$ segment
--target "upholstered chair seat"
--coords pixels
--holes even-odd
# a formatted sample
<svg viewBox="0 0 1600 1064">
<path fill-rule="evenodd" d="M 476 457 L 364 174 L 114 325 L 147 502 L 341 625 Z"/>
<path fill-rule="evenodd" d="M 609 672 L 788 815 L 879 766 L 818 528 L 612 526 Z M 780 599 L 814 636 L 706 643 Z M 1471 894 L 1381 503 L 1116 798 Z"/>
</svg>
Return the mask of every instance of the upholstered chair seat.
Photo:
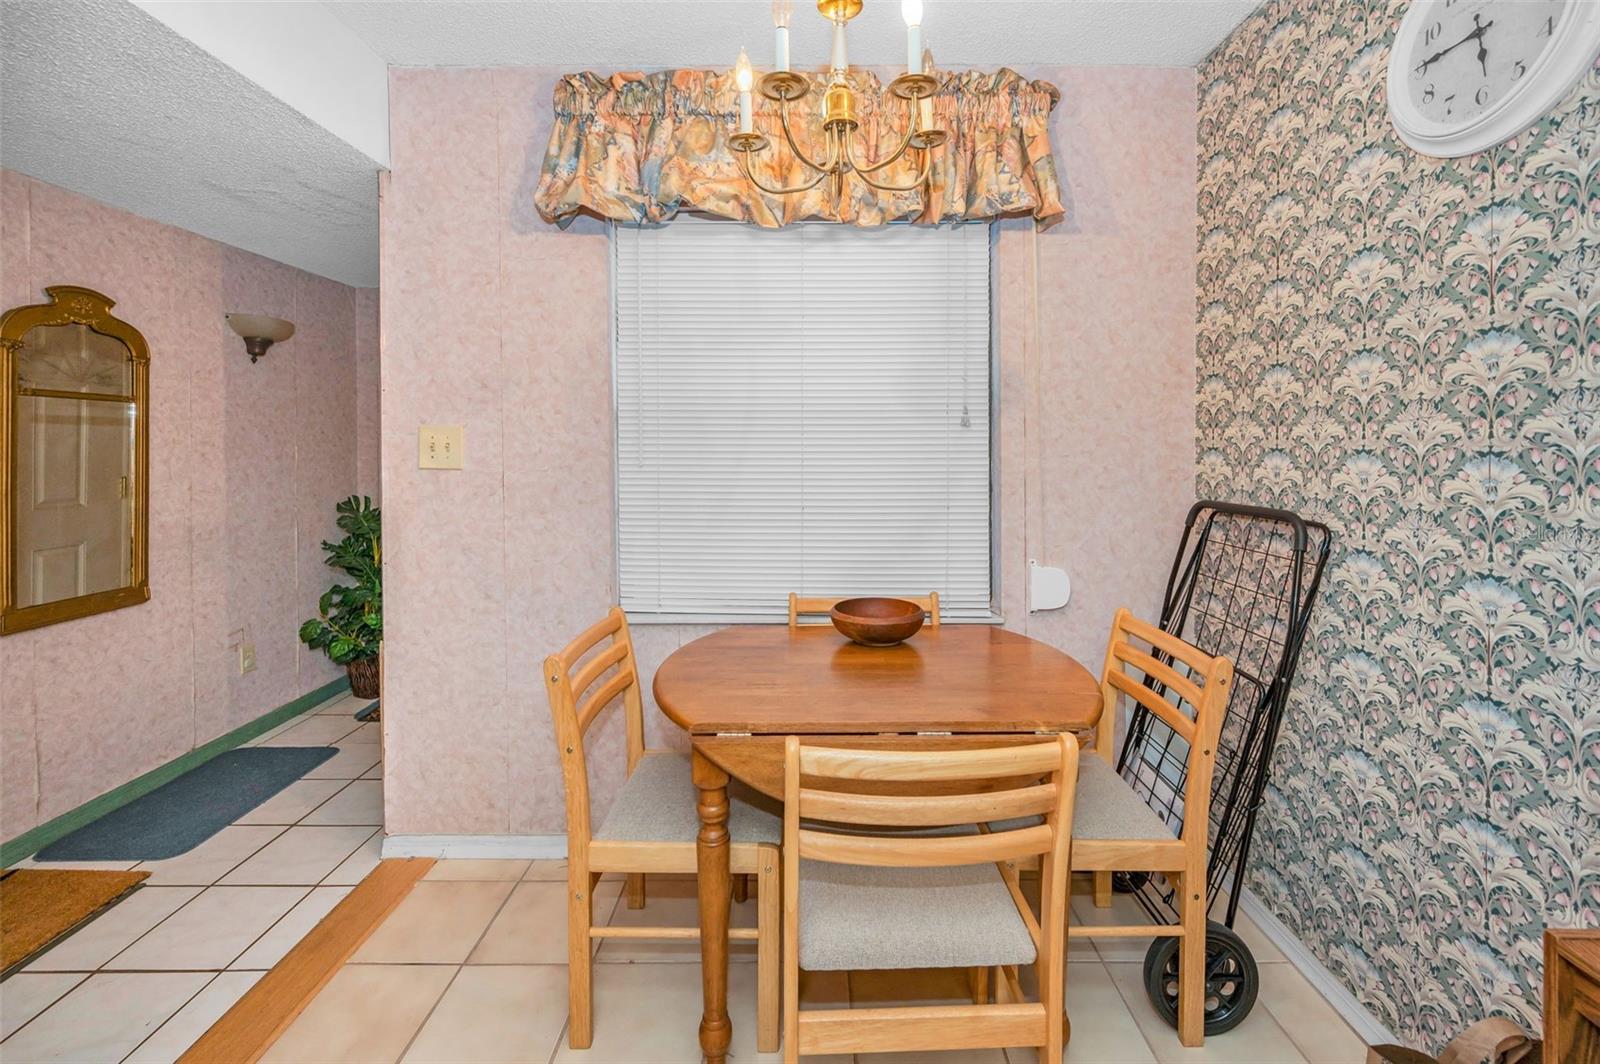
<svg viewBox="0 0 1600 1064">
<path fill-rule="evenodd" d="M 1073 838 L 1088 840 L 1175 840 L 1175 834 L 1162 819 L 1105 760 L 1096 756 L 1084 756 L 1080 762 L 1073 826 Z"/>
<path fill-rule="evenodd" d="M 672 752 L 653 752 L 645 755 L 622 786 L 594 837 L 601 840 L 663 842 L 695 842 L 700 827 L 689 757 Z M 782 843 L 782 823 L 776 804 L 740 786 L 729 786 L 728 832 L 734 843 Z"/>
<path fill-rule="evenodd" d="M 803 860 L 800 871 L 800 968 L 812 971 L 1030 965 L 1038 958 L 1034 943 L 995 864 L 921 868 L 857 866 Z"/>
</svg>

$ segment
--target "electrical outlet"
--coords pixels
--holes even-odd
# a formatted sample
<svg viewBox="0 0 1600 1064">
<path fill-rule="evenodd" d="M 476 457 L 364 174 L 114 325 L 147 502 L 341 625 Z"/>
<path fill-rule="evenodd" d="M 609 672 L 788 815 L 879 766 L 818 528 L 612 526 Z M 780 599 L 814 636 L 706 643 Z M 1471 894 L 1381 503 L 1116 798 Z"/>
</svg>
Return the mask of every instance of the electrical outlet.
<svg viewBox="0 0 1600 1064">
<path fill-rule="evenodd" d="M 256 670 L 256 649 L 253 642 L 242 642 L 238 645 L 239 667 L 240 676 Z"/>
<path fill-rule="evenodd" d="M 419 429 L 419 469 L 463 469 L 463 427 L 459 425 L 421 425 Z"/>
</svg>

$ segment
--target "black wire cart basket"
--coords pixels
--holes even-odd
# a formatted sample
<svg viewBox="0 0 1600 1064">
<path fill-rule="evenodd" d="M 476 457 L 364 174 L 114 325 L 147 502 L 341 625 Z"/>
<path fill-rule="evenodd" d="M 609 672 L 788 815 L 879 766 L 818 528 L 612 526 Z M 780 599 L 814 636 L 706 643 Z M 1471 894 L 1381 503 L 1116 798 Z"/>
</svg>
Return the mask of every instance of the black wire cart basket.
<svg viewBox="0 0 1600 1064">
<path fill-rule="evenodd" d="M 1211 655 L 1229 657 L 1235 665 L 1234 683 L 1221 727 L 1211 792 L 1207 878 L 1209 908 L 1225 887 L 1228 900 L 1224 919 L 1209 921 L 1207 937 L 1205 1033 L 1212 1036 L 1232 1029 L 1247 1016 L 1259 992 L 1257 964 L 1243 940 L 1233 930 L 1255 822 L 1268 779 L 1270 763 L 1311 610 L 1330 550 L 1331 534 L 1327 526 L 1284 510 L 1202 500 L 1190 510 L 1166 588 L 1159 627 Z M 1136 703 L 1116 767 L 1125 780 L 1177 833 L 1182 827 L 1188 751 L 1186 742 L 1150 710 Z M 1144 973 L 1147 992 L 1158 1012 L 1177 1025 L 1178 938 L 1157 938 L 1146 955 Z M 1177 923 L 1178 911 L 1172 887 L 1163 876 L 1120 872 L 1114 881 L 1119 892 L 1131 893 L 1156 923 Z"/>
</svg>

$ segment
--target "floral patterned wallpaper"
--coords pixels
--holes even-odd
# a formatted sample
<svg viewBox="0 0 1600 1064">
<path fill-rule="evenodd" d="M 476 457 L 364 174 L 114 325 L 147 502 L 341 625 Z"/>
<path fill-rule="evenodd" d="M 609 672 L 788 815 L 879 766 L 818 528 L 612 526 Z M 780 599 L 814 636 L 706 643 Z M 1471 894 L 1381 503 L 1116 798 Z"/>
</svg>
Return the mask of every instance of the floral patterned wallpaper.
<svg viewBox="0 0 1600 1064">
<path fill-rule="evenodd" d="M 1449 161 L 1418 156 L 1396 137 L 1387 115 L 1384 83 L 1389 43 L 1406 6 L 1401 0 L 1269 0 L 1206 60 L 1199 71 L 1198 493 L 1288 507 L 1329 523 L 1337 543 L 1301 666 L 1254 854 L 1253 889 L 1378 1018 L 1405 1040 L 1434 1050 L 1475 1017 L 1500 1012 L 1538 1029 L 1544 925 L 1600 925 L 1600 65 L 1531 130 L 1486 153 Z"/>
</svg>

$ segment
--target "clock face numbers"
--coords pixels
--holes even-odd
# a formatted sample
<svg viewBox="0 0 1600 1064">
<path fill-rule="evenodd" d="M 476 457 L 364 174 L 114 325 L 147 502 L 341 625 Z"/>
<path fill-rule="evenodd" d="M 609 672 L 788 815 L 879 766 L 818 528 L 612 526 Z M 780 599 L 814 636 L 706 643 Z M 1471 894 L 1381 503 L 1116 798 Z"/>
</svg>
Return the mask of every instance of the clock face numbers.
<svg viewBox="0 0 1600 1064">
<path fill-rule="evenodd" d="M 1430 4 L 1421 29 L 1412 43 L 1407 84 L 1411 101 L 1422 117 L 1441 125 L 1458 126 L 1472 121 L 1514 96 L 1546 50 L 1555 43 L 1570 5 L 1581 0 L 1418 0 Z"/>
</svg>

